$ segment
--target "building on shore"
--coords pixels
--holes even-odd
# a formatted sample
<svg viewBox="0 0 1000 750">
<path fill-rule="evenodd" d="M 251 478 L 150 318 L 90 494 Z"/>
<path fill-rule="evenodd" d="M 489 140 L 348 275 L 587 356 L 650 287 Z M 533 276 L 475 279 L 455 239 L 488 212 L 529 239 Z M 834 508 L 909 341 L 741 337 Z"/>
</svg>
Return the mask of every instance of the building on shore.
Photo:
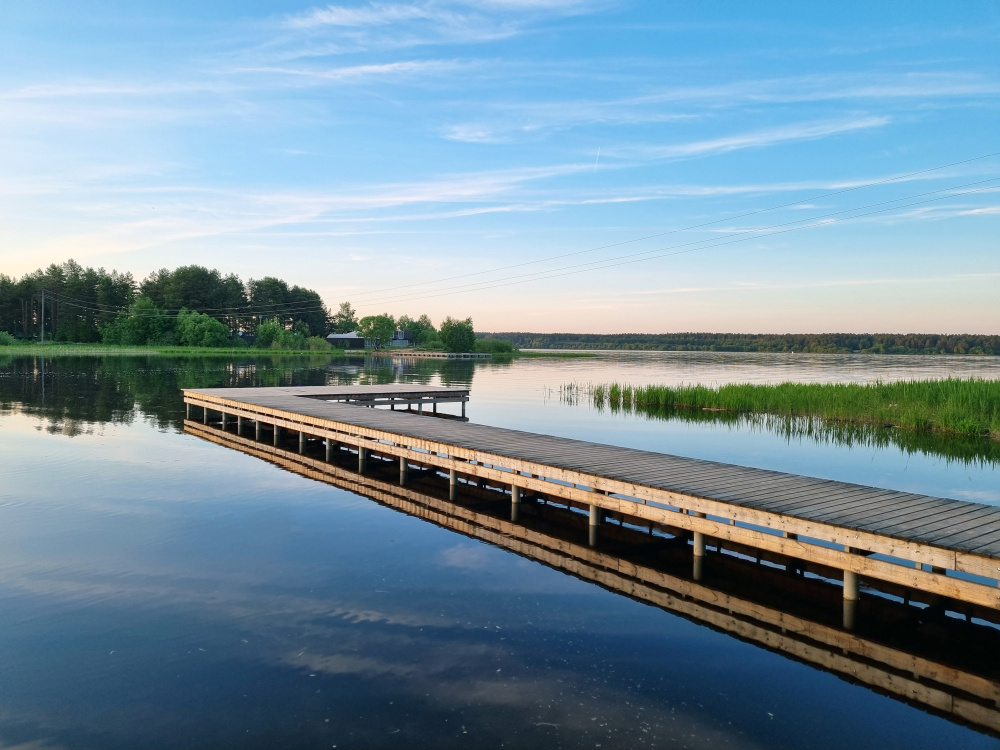
<svg viewBox="0 0 1000 750">
<path fill-rule="evenodd" d="M 366 341 L 364 337 L 359 335 L 355 330 L 351 332 L 341 334 L 333 333 L 328 335 L 326 339 L 334 348 L 343 349 L 364 349 L 366 346 Z"/>
<path fill-rule="evenodd" d="M 411 331 L 396 330 L 393 334 L 392 338 L 389 343 L 390 346 L 395 347 L 408 347 L 413 346 L 413 335 Z"/>
</svg>

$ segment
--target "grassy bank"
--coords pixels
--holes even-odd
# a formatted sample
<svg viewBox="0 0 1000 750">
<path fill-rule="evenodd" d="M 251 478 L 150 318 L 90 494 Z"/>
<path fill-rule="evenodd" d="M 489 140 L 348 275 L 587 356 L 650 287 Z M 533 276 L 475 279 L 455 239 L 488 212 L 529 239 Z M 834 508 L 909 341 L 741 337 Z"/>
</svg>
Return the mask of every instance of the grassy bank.
<svg viewBox="0 0 1000 750">
<path fill-rule="evenodd" d="M 696 409 L 741 414 L 763 414 L 820 418 L 825 420 L 967 436 L 987 436 L 1000 440 L 1000 381 L 973 378 L 968 380 L 955 379 L 862 384 L 805 384 L 785 383 L 777 385 L 734 384 L 713 388 L 701 386 L 638 386 L 616 383 L 563 387 L 568 390 L 576 389 L 600 408 L 623 409 L 654 414 L 680 409 Z"/>
<path fill-rule="evenodd" d="M 42 344 L 41 343 L 0 347 L 0 354 L 16 356 L 26 355 L 52 357 L 63 356 L 105 356 L 110 355 L 131 356 L 168 355 L 199 356 L 251 356 L 286 357 L 328 355 L 343 355 L 344 351 L 339 349 L 317 350 L 300 350 L 266 349 L 250 347 L 228 348 L 170 346 L 119 346 L 99 344 L 66 344 L 62 343 Z"/>
</svg>

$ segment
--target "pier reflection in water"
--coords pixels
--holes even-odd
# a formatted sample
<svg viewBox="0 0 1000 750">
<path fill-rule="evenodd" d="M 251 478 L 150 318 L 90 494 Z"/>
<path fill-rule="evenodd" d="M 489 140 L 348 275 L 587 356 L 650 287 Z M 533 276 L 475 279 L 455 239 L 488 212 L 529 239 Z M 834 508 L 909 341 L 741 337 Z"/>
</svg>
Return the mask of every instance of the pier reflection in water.
<svg viewBox="0 0 1000 750">
<path fill-rule="evenodd" d="M 455 491 L 446 475 L 410 468 L 401 473 L 396 462 L 370 460 L 363 475 L 357 472 L 357 454 L 326 450 L 321 440 L 304 447 L 261 442 L 193 421 L 185 421 L 185 432 L 273 463 L 289 471 L 345 489 L 412 516 L 490 544 L 783 655 L 982 732 L 1000 737 L 1000 668 L 992 655 L 1000 653 L 997 612 L 886 584 L 864 590 L 859 600 L 844 612 L 838 572 L 807 561 L 793 560 L 732 543 L 710 547 L 704 557 L 694 556 L 688 537 L 655 525 L 603 524 L 597 541 L 587 517 L 560 500 L 528 493 L 513 499 L 485 483 L 461 483 Z"/>
</svg>

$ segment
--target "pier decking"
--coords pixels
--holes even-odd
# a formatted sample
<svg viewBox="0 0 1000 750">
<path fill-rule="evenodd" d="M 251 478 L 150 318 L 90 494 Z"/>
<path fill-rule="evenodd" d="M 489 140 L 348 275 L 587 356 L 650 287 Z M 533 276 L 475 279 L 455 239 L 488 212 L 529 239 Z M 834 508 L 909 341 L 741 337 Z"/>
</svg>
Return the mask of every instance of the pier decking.
<svg viewBox="0 0 1000 750">
<path fill-rule="evenodd" d="M 327 458 L 335 448 L 356 452 L 360 473 L 376 459 L 399 461 L 400 483 L 415 469 L 447 474 L 453 491 L 462 481 L 504 491 L 515 519 L 524 493 L 560 499 L 566 506 L 587 513 L 591 544 L 597 545 L 602 524 L 609 520 L 661 529 L 690 539 L 696 579 L 708 545 L 726 542 L 791 559 L 807 560 L 842 572 L 845 625 L 853 620 L 853 603 L 859 599 L 859 580 L 942 596 L 982 608 L 992 620 L 1000 609 L 1000 507 L 888 490 L 464 422 L 359 406 L 447 403 L 467 401 L 469 390 L 397 384 L 381 386 L 326 386 L 306 388 L 195 389 L 183 391 L 188 408 L 201 408 L 206 422 L 210 412 L 219 412 L 225 429 L 227 417 L 236 417 L 238 433 L 244 420 L 254 420 L 259 441 L 262 427 L 272 431 L 275 446 L 281 429 L 298 432 L 300 453 L 311 439 L 324 439 Z"/>
</svg>

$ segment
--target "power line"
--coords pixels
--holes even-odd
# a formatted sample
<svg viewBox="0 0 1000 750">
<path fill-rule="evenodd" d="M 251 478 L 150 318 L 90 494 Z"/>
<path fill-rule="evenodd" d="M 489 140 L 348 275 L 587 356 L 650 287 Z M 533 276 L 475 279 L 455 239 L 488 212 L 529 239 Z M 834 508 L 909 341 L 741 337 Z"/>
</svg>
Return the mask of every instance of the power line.
<svg viewBox="0 0 1000 750">
<path fill-rule="evenodd" d="M 806 226 L 788 228 L 762 234 L 756 234 L 752 237 L 727 238 L 710 245 L 686 249 L 671 253 L 662 253 L 656 257 L 668 257 L 750 240 L 759 237 L 765 237 L 840 223 L 879 214 L 942 200 L 950 196 L 941 196 L 934 198 L 905 205 L 888 208 L 848 217 L 827 220 Z M 592 268 L 580 268 L 557 273 L 547 273 L 526 281 L 536 281 L 588 272 L 594 270 L 598 270 L 643 262 L 653 258 L 635 258 L 608 263 Z M 516 280 L 475 289 L 451 291 L 434 294 L 420 295 L 424 299 L 463 293 L 470 291 L 479 291 L 528 282 L 521 280 Z M 995 189 L 994 186 L 956 193 L 955 195 L 968 195 Z"/>
<path fill-rule="evenodd" d="M 715 225 L 725 222 L 762 214 L 807 202 L 844 194 L 912 178 L 921 175 L 982 160 L 1000 155 L 998 151 L 859 185 L 828 192 L 790 202 L 715 220 L 619 242 L 475 272 L 440 278 L 434 280 L 401 285 L 358 293 L 363 297 L 384 292 L 437 285 L 457 279 L 469 278 L 580 255 Z M 291 303 L 280 303 L 212 308 L 199 308 L 200 312 L 228 314 L 235 316 L 262 314 L 271 315 L 326 311 L 325 304 L 303 301 Z M 404 294 L 362 302 L 368 305 L 379 304 L 384 299 L 389 301 L 424 296 L 415 294 Z M 126 307 L 119 307 L 109 310 L 98 307 L 86 308 L 99 312 L 118 312 Z M 463 288 L 494 282 L 484 281 L 463 285 Z M 658 252 L 666 248 L 659 248 L 634 255 Z M 688 244 L 700 244 L 711 240 L 703 240 Z M 897 200 L 908 200 L 916 196 L 908 196 Z M 505 277 L 501 281 L 521 277 Z M 862 210 L 868 206 L 847 210 Z M 540 274 L 562 269 L 551 269 Z M 525 279 L 535 274 L 524 274 Z M 812 220 L 804 219 L 797 222 Z"/>
<path fill-rule="evenodd" d="M 531 281 L 533 277 L 548 278 L 548 274 L 569 269 L 596 270 L 606 267 L 609 262 L 645 256 L 659 257 L 664 251 L 688 247 L 687 253 L 700 249 L 698 245 L 713 247 L 717 245 L 717 240 L 708 238 L 620 256 L 605 260 L 571 265 L 534 273 L 517 275 L 489 281 L 471 283 L 452 289 L 449 293 L 457 293 L 461 291 L 475 291 L 488 288 L 494 283 L 518 280 Z M 963 195 L 983 191 L 977 190 L 955 193 L 957 189 L 985 183 L 996 182 L 999 178 L 991 178 L 932 191 L 926 192 L 829 213 L 789 222 L 741 231 L 729 235 L 726 239 L 737 237 L 747 239 L 769 235 L 760 233 L 807 222 L 812 222 L 883 205 L 941 193 L 949 193 L 932 200 L 941 200 L 958 195 Z M 382 298 L 364 303 L 371 305 L 401 300 L 441 296 L 437 294 L 419 293 L 410 293 Z M 919 202 L 902 206 L 894 206 L 877 213 L 905 208 L 923 203 Z M 838 223 L 843 220 L 833 220 L 825 223 Z"/>
<path fill-rule="evenodd" d="M 710 226 L 773 211 L 811 201 L 818 200 L 907 179 L 932 172 L 981 160 L 1000 155 L 1000 151 L 884 179 L 821 194 L 778 205 L 698 224 L 610 244 L 494 268 L 472 273 L 440 278 L 436 280 L 396 286 L 360 293 L 363 295 L 429 285 L 457 279 L 487 274 L 594 252 Z"/>
<path fill-rule="evenodd" d="M 476 291 L 583 273 L 590 271 L 633 264 L 661 257 L 668 257 L 791 232 L 835 224 L 943 200 L 948 198 L 994 190 L 996 186 L 990 186 L 954 193 L 958 188 L 997 182 L 1000 177 L 996 177 L 941 189 L 816 216 L 810 218 L 748 230 L 716 240 L 702 240 L 621 256 L 603 261 L 572 265 L 533 274 L 526 274 L 488 282 L 480 282 L 432 294 L 410 294 L 376 300 L 370 304 L 418 297 L 424 299 Z M 909 200 L 934 194 L 938 197 L 861 213 L 856 212 L 892 203 Z M 179 315 L 150 312 L 149 316 L 159 315 L 175 318 Z M 850 212 L 855 215 L 838 218 L 829 218 Z M 804 222 L 813 222 L 803 226 L 792 226 Z M 943 192 L 948 195 L 936 195 Z"/>
</svg>

